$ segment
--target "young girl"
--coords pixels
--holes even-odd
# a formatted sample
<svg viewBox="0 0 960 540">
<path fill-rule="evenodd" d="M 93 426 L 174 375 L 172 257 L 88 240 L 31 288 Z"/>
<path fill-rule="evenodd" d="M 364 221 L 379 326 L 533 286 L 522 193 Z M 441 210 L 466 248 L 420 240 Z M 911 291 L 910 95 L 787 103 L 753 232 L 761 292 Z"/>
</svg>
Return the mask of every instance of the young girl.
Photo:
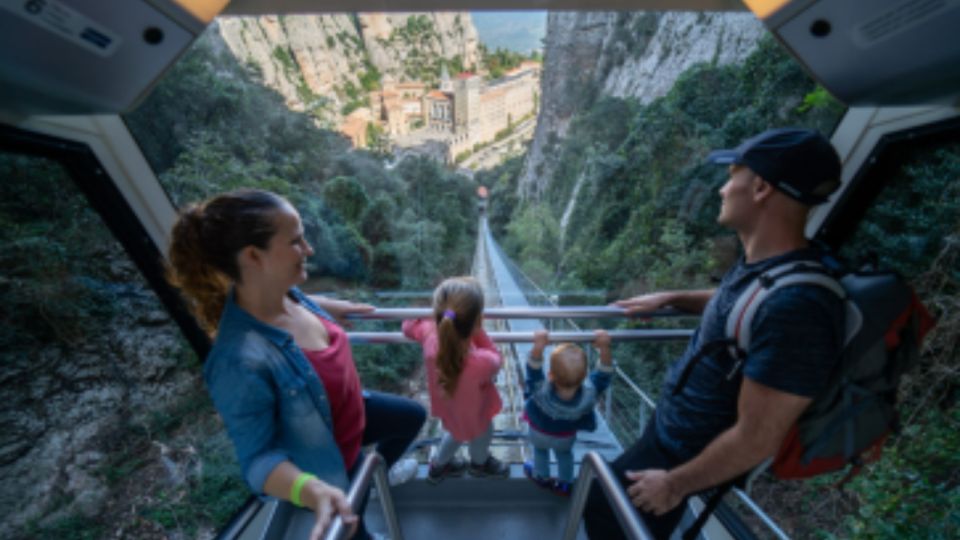
<svg viewBox="0 0 960 540">
<path fill-rule="evenodd" d="M 446 279 L 434 292 L 433 300 L 434 318 L 430 319 L 410 320 L 403 322 L 404 335 L 421 343 L 426 364 L 432 414 L 441 419 L 445 430 L 436 456 L 429 466 L 428 482 L 437 483 L 447 476 L 461 476 L 466 469 L 473 476 L 507 476 L 510 468 L 488 453 L 492 435 L 492 419 L 503 406 L 493 379 L 501 367 L 502 361 L 497 349 L 482 328 L 483 292 L 478 282 L 469 276 Z M 462 443 L 468 443 L 471 462 L 469 467 L 455 455 Z"/>
</svg>

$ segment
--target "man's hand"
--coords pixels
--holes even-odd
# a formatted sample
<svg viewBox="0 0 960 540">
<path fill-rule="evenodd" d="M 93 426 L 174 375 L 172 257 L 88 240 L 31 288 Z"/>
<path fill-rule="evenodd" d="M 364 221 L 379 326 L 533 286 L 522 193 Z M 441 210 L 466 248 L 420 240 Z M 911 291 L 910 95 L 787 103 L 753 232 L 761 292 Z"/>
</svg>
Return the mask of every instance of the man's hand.
<svg viewBox="0 0 960 540">
<path fill-rule="evenodd" d="M 627 493 L 633 505 L 642 511 L 656 515 L 661 515 L 675 508 L 683 499 L 683 494 L 677 491 L 670 481 L 669 473 L 665 470 L 657 469 L 651 469 L 642 471 L 626 471 L 625 476 L 633 482 L 627 489 Z"/>
<path fill-rule="evenodd" d="M 539 330 L 534 332 L 533 346 L 530 352 L 530 357 L 533 359 L 538 360 L 542 359 L 543 352 L 548 342 L 549 334 L 546 330 Z"/>
<path fill-rule="evenodd" d="M 633 315 L 656 311 L 670 304 L 674 297 L 673 293 L 669 292 L 659 292 L 641 295 L 626 299 L 621 300 L 614 302 L 614 305 L 625 309 L 628 315 Z"/>
</svg>

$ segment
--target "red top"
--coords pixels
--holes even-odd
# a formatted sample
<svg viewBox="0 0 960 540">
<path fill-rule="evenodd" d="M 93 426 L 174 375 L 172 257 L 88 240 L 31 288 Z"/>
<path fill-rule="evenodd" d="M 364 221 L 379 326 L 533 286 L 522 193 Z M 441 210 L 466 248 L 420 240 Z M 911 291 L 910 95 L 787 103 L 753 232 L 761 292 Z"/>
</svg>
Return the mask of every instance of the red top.
<svg viewBox="0 0 960 540">
<path fill-rule="evenodd" d="M 339 326 L 319 317 L 329 336 L 329 346 L 321 350 L 301 349 L 322 381 L 328 397 L 334 424 L 334 437 L 342 455 L 347 470 L 351 470 L 359 455 L 365 423 L 365 410 L 360 382 L 346 334 Z"/>
</svg>

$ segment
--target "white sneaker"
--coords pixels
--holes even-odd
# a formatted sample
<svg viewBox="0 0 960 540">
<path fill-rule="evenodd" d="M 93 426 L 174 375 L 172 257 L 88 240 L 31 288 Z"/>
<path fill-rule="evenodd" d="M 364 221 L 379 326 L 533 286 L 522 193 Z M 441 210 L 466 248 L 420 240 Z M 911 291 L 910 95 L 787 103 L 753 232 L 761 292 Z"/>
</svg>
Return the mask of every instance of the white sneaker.
<svg viewBox="0 0 960 540">
<path fill-rule="evenodd" d="M 388 481 L 391 486 L 396 486 L 407 482 L 411 480 L 417 475 L 419 464 L 416 459 L 410 458 L 404 458 L 394 464 L 388 472 Z"/>
</svg>

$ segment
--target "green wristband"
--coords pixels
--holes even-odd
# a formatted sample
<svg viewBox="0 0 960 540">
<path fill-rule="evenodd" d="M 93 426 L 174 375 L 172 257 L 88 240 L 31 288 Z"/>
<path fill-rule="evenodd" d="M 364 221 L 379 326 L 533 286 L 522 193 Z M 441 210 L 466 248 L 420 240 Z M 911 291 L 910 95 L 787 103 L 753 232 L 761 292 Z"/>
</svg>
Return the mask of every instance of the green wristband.
<svg viewBox="0 0 960 540">
<path fill-rule="evenodd" d="M 310 479 L 314 479 L 317 477 L 310 473 L 302 472 L 295 479 L 291 488 L 291 494 L 290 499 L 293 504 L 299 507 L 303 506 L 300 499 L 302 488 Z"/>
</svg>

